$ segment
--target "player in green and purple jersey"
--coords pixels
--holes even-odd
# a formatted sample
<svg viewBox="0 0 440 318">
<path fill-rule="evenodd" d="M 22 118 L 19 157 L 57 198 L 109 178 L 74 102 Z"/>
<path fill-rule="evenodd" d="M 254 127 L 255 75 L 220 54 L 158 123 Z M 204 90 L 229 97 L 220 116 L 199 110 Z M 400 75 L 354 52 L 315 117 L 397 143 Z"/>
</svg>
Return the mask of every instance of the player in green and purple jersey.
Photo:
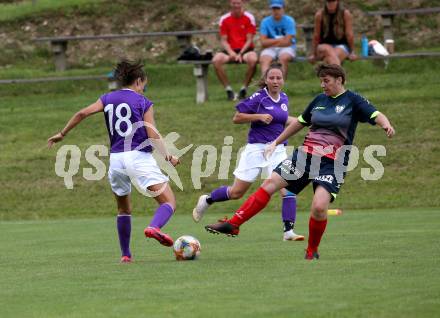
<svg viewBox="0 0 440 318">
<path fill-rule="evenodd" d="M 322 64 L 317 69 L 317 74 L 320 79 L 324 93 L 317 96 L 297 119 L 293 120 L 286 128 L 266 150 L 267 155 L 273 153 L 277 146 L 306 126 L 311 126 L 302 146 L 294 151 L 291 159 L 284 160 L 273 172 L 270 178 L 266 180 L 258 190 L 248 198 L 231 219 L 215 224 L 207 225 L 206 229 L 210 232 L 232 235 L 239 235 L 239 226 L 255 215 L 265 207 L 273 194 L 280 189 L 285 188 L 298 195 L 308 184 L 313 183 L 314 192 L 309 223 L 309 235 L 305 258 L 310 260 L 319 258 L 318 247 L 327 224 L 327 211 L 330 203 L 336 198 L 345 177 L 347 162 L 358 122 L 367 122 L 373 125 L 378 124 L 386 133 L 387 137 L 392 137 L 395 131 L 386 116 L 378 111 L 368 100 L 344 87 L 345 81 L 345 71 L 341 66 L 334 64 Z"/>
</svg>

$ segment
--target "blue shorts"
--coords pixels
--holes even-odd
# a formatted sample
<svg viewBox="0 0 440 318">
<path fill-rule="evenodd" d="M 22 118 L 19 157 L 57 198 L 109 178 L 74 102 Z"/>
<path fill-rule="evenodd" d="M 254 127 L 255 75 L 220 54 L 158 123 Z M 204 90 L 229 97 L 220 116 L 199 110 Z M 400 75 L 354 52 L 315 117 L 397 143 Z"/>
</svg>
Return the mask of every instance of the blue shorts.
<svg viewBox="0 0 440 318">
<path fill-rule="evenodd" d="M 287 159 L 281 162 L 273 171 L 280 175 L 288 184 L 285 189 L 295 194 L 299 194 L 311 181 L 313 184 L 314 191 L 319 184 L 321 186 L 331 194 L 331 202 L 333 202 L 337 195 L 344 180 L 338 180 L 335 173 L 335 161 L 329 158 L 325 157 L 312 156 L 311 154 L 296 149 L 293 154 L 291 159 Z M 319 162 L 320 161 L 319 166 L 313 167 L 311 163 Z M 342 177 L 346 177 L 344 172 Z"/>
</svg>

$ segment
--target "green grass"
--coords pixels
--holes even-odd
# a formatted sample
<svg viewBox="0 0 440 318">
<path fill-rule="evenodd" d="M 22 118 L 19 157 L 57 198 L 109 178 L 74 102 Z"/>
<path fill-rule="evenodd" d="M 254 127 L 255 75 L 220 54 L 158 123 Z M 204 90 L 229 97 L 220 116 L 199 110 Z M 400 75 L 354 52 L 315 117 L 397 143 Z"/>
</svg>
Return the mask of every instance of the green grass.
<svg viewBox="0 0 440 318">
<path fill-rule="evenodd" d="M 72 8 L 87 4 L 93 4 L 104 0 L 61 0 L 63 1 L 55 0 L 37 0 L 35 5 L 32 4 L 32 1 L 17 1 L 13 3 L 0 4 L 0 22 L 5 22 L 10 21 L 19 20 L 23 19 L 32 15 L 41 14 L 47 14 L 48 11 L 53 11 L 61 9 L 68 10 Z"/>
<path fill-rule="evenodd" d="M 175 237 L 189 233 L 201 240 L 202 250 L 200 260 L 184 262 L 175 261 L 171 250 L 143 237 L 142 229 L 149 220 L 144 216 L 134 218 L 132 246 L 135 262 L 127 265 L 118 264 L 119 252 L 113 218 L 43 221 L 14 221 L 0 223 L 0 252 L 2 256 L 0 283 L 0 306 L 3 317 L 134 317 L 147 315 L 158 317 L 438 317 L 440 313 L 440 246 L 437 239 L 440 234 L 439 209 L 398 209 L 394 210 L 346 210 L 341 217 L 331 217 L 320 248 L 321 257 L 319 261 L 308 262 L 303 259 L 304 242 L 282 242 L 281 237 L 279 214 L 264 212 L 243 227 L 239 237 L 214 236 L 205 232 L 201 224 L 194 224 L 188 214 L 179 213 L 172 218 L 166 230 Z M 297 231 L 307 233 L 308 213 L 298 213 Z M 223 210 L 219 204 L 205 217 L 202 224 L 214 221 L 222 215 L 212 212 Z"/>
</svg>

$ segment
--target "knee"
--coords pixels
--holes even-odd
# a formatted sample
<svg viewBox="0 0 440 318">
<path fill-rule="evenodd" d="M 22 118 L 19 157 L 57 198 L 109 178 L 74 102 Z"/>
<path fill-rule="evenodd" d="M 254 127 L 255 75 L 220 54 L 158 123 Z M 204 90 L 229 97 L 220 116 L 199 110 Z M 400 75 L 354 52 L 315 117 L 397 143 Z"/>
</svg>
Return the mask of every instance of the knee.
<svg viewBox="0 0 440 318">
<path fill-rule="evenodd" d="M 234 200 L 236 200 L 242 198 L 245 193 L 246 192 L 241 189 L 239 189 L 229 188 L 229 199 Z"/>
<path fill-rule="evenodd" d="M 331 54 L 331 50 L 329 46 L 325 45 L 319 45 L 317 48 L 317 50 L 318 54 L 322 56 L 326 56 Z"/>
<path fill-rule="evenodd" d="M 272 62 L 272 58 L 267 56 L 260 56 L 259 60 L 261 64 L 266 64 L 264 65 L 268 64 L 267 65 L 271 63 Z"/>
<path fill-rule="evenodd" d="M 281 189 L 279 185 L 273 179 L 269 178 L 264 181 L 261 187 L 271 196 L 277 191 Z"/>
<path fill-rule="evenodd" d="M 326 52 L 327 50 L 326 46 L 324 45 L 318 45 L 317 48 L 317 52 L 320 54 L 322 54 Z"/>
<path fill-rule="evenodd" d="M 224 63 L 223 59 L 219 56 L 217 55 L 216 54 L 212 60 L 213 65 L 216 67 L 221 67 Z"/>
<path fill-rule="evenodd" d="M 292 57 L 290 56 L 282 55 L 284 56 L 280 56 L 279 59 L 280 63 L 284 64 L 288 64 L 291 61 Z"/>
<path fill-rule="evenodd" d="M 326 218 L 327 208 L 327 204 L 325 203 L 313 202 L 312 205 L 312 215 L 317 219 L 324 219 Z"/>
<path fill-rule="evenodd" d="M 248 60 L 248 62 L 247 63 L 250 68 L 255 68 L 257 64 L 258 61 L 256 57 L 255 59 Z"/>
<path fill-rule="evenodd" d="M 251 55 L 253 56 L 249 56 L 247 60 L 247 64 L 250 66 L 254 67 L 257 63 L 258 59 L 256 55 Z"/>
<path fill-rule="evenodd" d="M 215 69 L 217 69 L 222 68 L 224 63 L 221 63 L 223 62 L 216 60 L 218 61 L 214 61 L 213 59 L 213 65 Z"/>
</svg>

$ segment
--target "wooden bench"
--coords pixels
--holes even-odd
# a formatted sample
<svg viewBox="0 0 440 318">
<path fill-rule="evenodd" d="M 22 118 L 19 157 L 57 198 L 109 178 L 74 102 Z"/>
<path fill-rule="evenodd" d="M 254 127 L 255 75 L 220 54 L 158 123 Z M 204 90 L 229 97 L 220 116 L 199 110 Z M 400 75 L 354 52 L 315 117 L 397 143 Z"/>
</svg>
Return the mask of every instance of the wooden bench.
<svg viewBox="0 0 440 318">
<path fill-rule="evenodd" d="M 66 53 L 69 40 L 70 41 L 99 40 L 112 40 L 136 38 L 145 38 L 156 37 L 171 36 L 176 37 L 180 48 L 183 49 L 191 45 L 191 40 L 193 35 L 217 34 L 219 30 L 196 30 L 192 31 L 183 31 L 161 32 L 134 33 L 122 34 L 87 35 L 75 36 L 45 37 L 35 38 L 34 41 L 39 42 L 50 42 L 52 52 L 54 55 L 56 71 L 64 71 L 67 67 L 67 55 Z"/>
<path fill-rule="evenodd" d="M 440 13 L 440 7 L 434 7 L 432 8 L 409 9 L 397 10 L 393 10 L 385 11 L 387 10 L 379 11 L 372 11 L 366 12 L 366 15 L 371 16 L 375 16 L 380 15 L 382 18 L 382 24 L 384 31 L 384 44 L 389 40 L 394 40 L 392 28 L 392 23 L 394 16 L 399 15 L 421 14 L 425 14 Z"/>
</svg>

